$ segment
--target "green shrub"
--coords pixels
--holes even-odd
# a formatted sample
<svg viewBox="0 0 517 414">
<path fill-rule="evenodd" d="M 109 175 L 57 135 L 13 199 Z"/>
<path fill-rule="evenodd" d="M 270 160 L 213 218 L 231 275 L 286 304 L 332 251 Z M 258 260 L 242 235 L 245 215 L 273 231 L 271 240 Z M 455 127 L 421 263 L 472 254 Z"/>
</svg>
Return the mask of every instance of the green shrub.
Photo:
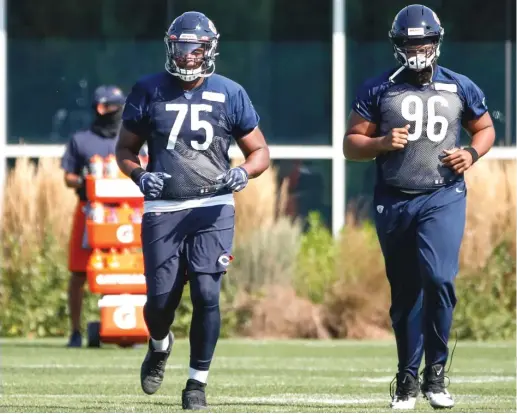
<svg viewBox="0 0 517 414">
<path fill-rule="evenodd" d="M 10 251 L 10 261 L 2 261 L 1 267 L 0 302 L 0 336 L 46 337 L 53 336 L 61 337 L 69 333 L 69 319 L 67 294 L 69 275 L 66 253 L 50 236 L 46 236 L 44 244 L 33 251 L 28 260 L 22 258 L 19 245 L 11 235 L 4 239 L 4 248 Z M 187 284 L 177 312 L 173 328 L 176 337 L 188 337 L 192 312 L 189 288 Z M 234 299 L 226 289 L 221 294 L 222 337 L 229 337 L 235 331 L 236 319 L 229 304 Z M 88 322 L 99 320 L 98 301 L 102 296 L 89 293 L 86 286 L 82 315 L 83 327 Z"/>
<path fill-rule="evenodd" d="M 2 322 L 0 328 L 0 336 L 63 336 L 69 333 L 69 318 L 67 302 L 67 294 L 69 275 L 67 267 L 66 252 L 47 231 L 41 246 L 34 246 L 30 249 L 30 253 L 22 253 L 21 245 L 14 235 L 5 235 L 3 242 L 4 251 L 10 252 L 4 258 L 0 266 L 1 277 L 0 292 L 0 318 Z M 98 320 L 97 297 L 90 294 L 85 294 L 83 313 L 83 321 Z"/>
<path fill-rule="evenodd" d="M 297 292 L 300 296 L 308 298 L 314 303 L 319 304 L 323 302 L 327 289 L 337 280 L 336 265 L 338 246 L 329 230 L 323 223 L 319 213 L 313 212 L 308 215 L 308 229 L 301 239 L 301 246 L 298 255 L 298 261 L 296 271 L 294 278 L 294 286 Z"/>
<path fill-rule="evenodd" d="M 298 295 L 308 299 L 322 309 L 325 327 L 333 336 L 358 338 L 383 334 L 377 330 L 389 330 L 389 288 L 384 273 L 384 265 L 373 226 L 367 222 L 357 223 L 352 213 L 339 241 L 334 240 L 317 213 L 310 214 L 308 231 L 302 235 L 300 225 L 277 211 L 278 200 L 287 186 L 277 187 L 275 172 L 271 171 L 252 181 L 245 191 L 237 195 L 235 259 L 224 278 L 221 298 L 222 336 L 233 336 L 253 314 L 253 300 L 248 307 L 239 307 L 237 299 L 242 292 L 264 298 L 273 291 L 266 289 L 273 285 L 285 287 L 285 292 L 294 287 Z M 67 291 L 69 277 L 66 249 L 75 199 L 73 192 L 64 187 L 58 160 L 42 159 L 37 168 L 26 160 L 20 159 L 9 175 L 6 187 L 2 227 L 0 273 L 0 336 L 65 336 L 69 330 Z M 515 165 L 503 167 L 494 179 L 492 166 L 486 166 L 493 175 L 488 174 L 477 165 L 470 174 L 469 204 L 470 212 L 462 254 L 462 271 L 457 281 L 458 304 L 454 316 L 454 327 L 460 339 L 513 339 L 515 334 L 516 283 L 515 278 Z M 187 286 L 177 312 L 173 330 L 178 337 L 188 336 L 192 310 Z M 98 300 L 101 296 L 86 293 L 83 311 L 83 325 L 99 319 Z M 266 297 L 281 304 L 275 309 L 283 310 L 285 304 L 295 302 L 297 297 L 287 294 Z M 491 214 L 496 201 L 507 204 L 498 206 L 498 214 Z M 508 230 L 511 236 L 506 242 L 500 243 Z M 499 186 L 487 194 L 492 182 Z M 491 212 L 489 226 L 486 211 Z"/>
<path fill-rule="evenodd" d="M 0 261 L 0 336 L 64 336 L 69 333 L 68 290 L 69 273 L 67 263 L 68 240 L 76 199 L 74 192 L 64 186 L 63 175 L 58 159 L 41 159 L 37 166 L 26 158 L 19 158 L 10 173 L 6 184 L 3 215 L 0 219 L 2 228 L 0 253 L 2 257 Z M 178 337 L 188 335 L 192 308 L 187 285 L 183 299 L 177 311 L 174 329 Z M 97 305 L 101 295 L 89 293 L 86 285 L 82 316 L 83 327 L 89 322 L 99 320 L 100 310 Z M 233 299 L 227 290 L 221 295 L 221 303 L 223 323 L 222 336 L 230 335 L 235 324 L 233 312 L 227 312 Z"/>
<path fill-rule="evenodd" d="M 471 274 L 461 274 L 456 281 L 458 301 L 454 315 L 454 329 L 457 333 L 459 339 L 491 340 L 502 339 L 515 339 L 516 318 L 516 267 L 515 258 L 511 249 L 511 243 L 503 241 L 493 252 L 484 268 Z"/>
</svg>

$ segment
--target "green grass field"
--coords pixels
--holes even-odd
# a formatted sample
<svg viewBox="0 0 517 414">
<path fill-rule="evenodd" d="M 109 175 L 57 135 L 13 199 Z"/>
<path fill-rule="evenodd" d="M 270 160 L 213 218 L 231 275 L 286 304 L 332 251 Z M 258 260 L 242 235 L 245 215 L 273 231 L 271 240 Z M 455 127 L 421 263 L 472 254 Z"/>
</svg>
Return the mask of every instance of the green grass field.
<svg viewBox="0 0 517 414">
<path fill-rule="evenodd" d="M 276 341 L 220 340 L 211 371 L 206 395 L 212 412 L 376 412 L 389 411 L 389 385 L 394 373 L 395 363 L 395 350 L 393 342 L 351 341 Z M 180 400 L 181 390 L 185 384 L 188 367 L 188 342 L 180 340 L 175 343 L 162 388 L 153 396 L 144 395 L 139 386 L 139 370 L 146 348 L 124 349 L 108 345 L 100 349 L 68 350 L 63 347 L 64 340 L 4 340 L 0 342 L 2 392 L 0 411 L 13 412 L 181 412 Z M 452 412 L 516 412 L 516 343 L 506 342 L 483 343 L 459 342 L 453 360 L 450 391 L 455 396 L 456 406 Z M 416 411 L 427 412 L 433 411 L 424 399 L 419 398 Z"/>
</svg>

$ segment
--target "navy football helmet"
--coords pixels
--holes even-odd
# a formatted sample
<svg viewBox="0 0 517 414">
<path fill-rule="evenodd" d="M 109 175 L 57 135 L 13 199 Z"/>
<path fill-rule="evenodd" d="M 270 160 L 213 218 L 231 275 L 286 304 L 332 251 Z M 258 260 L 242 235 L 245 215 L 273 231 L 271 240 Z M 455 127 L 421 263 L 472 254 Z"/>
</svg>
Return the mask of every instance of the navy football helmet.
<svg viewBox="0 0 517 414">
<path fill-rule="evenodd" d="M 199 12 L 192 11 L 184 13 L 173 21 L 166 34 L 164 40 L 166 47 L 166 61 L 165 68 L 171 75 L 179 77 L 183 81 L 190 82 L 202 77 L 207 77 L 213 74 L 215 70 L 215 58 L 217 55 L 216 51 L 218 43 L 219 35 L 212 21 L 203 14 Z"/>
<path fill-rule="evenodd" d="M 389 35 L 393 48 L 395 57 L 402 66 L 416 71 L 420 71 L 433 65 L 440 55 L 440 48 L 443 38 L 444 30 L 438 17 L 434 11 L 427 7 L 419 4 L 414 4 L 403 8 L 396 16 L 393 22 Z"/>
</svg>

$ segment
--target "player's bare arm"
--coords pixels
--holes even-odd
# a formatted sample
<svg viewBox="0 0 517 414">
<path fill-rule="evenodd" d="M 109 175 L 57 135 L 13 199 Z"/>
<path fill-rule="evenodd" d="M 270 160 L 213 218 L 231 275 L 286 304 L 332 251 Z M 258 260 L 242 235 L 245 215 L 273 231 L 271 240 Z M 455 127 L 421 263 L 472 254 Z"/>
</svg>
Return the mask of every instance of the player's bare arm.
<svg viewBox="0 0 517 414">
<path fill-rule="evenodd" d="M 464 126 L 472 138 L 471 145 L 471 149 L 454 149 L 444 151 L 447 156 L 442 160 L 443 164 L 451 168 L 457 174 L 462 174 L 479 158 L 486 154 L 494 144 L 495 138 L 495 131 L 492 120 L 488 112 L 487 112 L 477 119 L 474 119 L 465 123 Z"/>
<path fill-rule="evenodd" d="M 132 172 L 137 168 L 141 168 L 140 161 L 138 155 L 141 148 L 145 142 L 145 139 L 128 130 L 122 125 L 120 130 L 119 139 L 117 143 L 115 153 L 118 165 L 120 169 L 126 176 L 130 177 Z"/>
<path fill-rule="evenodd" d="M 366 161 L 374 159 L 383 152 L 402 149 L 407 145 L 407 141 L 409 125 L 399 128 L 392 129 L 386 136 L 373 137 L 377 130 L 377 125 L 365 119 L 354 111 L 352 111 L 349 116 L 347 128 L 343 145 L 343 152 L 346 159 L 357 161 Z"/>
<path fill-rule="evenodd" d="M 258 126 L 248 134 L 237 141 L 237 143 L 242 152 L 245 157 L 245 162 L 240 166 L 245 169 L 248 174 L 249 178 L 255 178 L 262 174 L 269 166 L 270 162 L 270 153 L 264 135 Z"/>
</svg>

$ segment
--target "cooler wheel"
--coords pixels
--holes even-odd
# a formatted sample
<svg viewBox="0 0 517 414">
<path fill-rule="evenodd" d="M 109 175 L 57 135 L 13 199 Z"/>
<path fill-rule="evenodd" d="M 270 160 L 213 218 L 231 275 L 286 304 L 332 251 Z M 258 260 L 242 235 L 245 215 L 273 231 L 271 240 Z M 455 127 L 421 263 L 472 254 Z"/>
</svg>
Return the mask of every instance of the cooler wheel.
<svg viewBox="0 0 517 414">
<path fill-rule="evenodd" d="M 101 322 L 98 321 L 94 322 L 88 322 L 87 327 L 88 347 L 93 348 L 99 348 L 101 343 L 100 338 L 100 323 Z"/>
</svg>

